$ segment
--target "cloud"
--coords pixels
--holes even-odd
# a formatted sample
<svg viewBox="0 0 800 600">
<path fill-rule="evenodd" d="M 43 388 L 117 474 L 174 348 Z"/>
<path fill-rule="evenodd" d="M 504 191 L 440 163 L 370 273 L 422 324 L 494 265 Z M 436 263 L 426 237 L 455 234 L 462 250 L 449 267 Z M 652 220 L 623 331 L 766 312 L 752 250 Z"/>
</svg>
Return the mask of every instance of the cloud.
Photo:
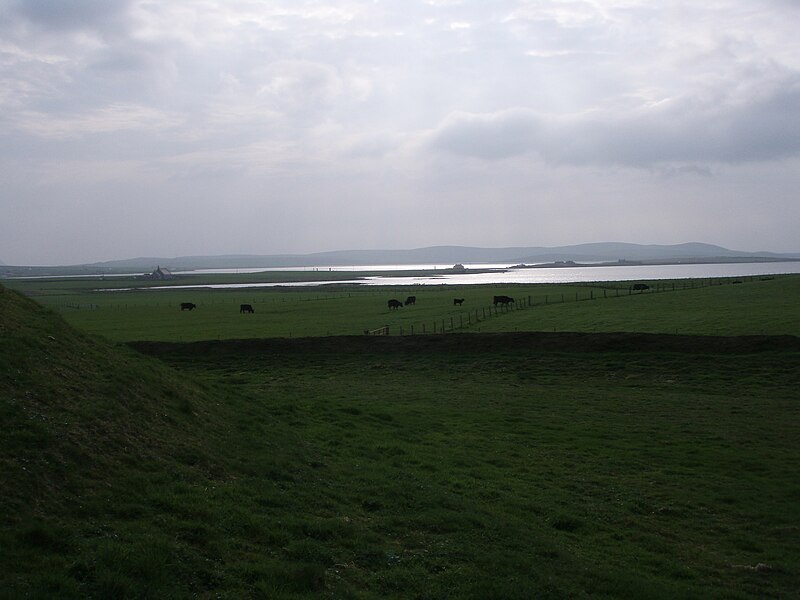
<svg viewBox="0 0 800 600">
<path fill-rule="evenodd" d="M 737 163 L 783 159 L 800 154 L 800 74 L 789 73 L 778 81 L 764 82 L 764 89 L 752 87 L 746 93 L 725 95 L 722 91 L 705 97 L 688 96 L 651 105 L 641 105 L 631 110 L 600 109 L 577 115 L 545 115 L 529 109 L 515 108 L 487 114 L 456 113 L 449 116 L 429 135 L 429 146 L 438 152 L 487 160 L 495 160 L 528 154 L 546 162 L 579 165 L 618 165 L 647 168 L 664 163 Z"/>
<path fill-rule="evenodd" d="M 523 109 L 509 109 L 495 114 L 479 115 L 464 113 L 457 113 L 449 116 L 433 135 L 430 143 L 433 148 L 453 154 L 474 157 L 488 160 L 505 158 L 535 151 L 537 146 L 537 140 L 542 139 L 541 131 L 544 124 L 543 120 L 531 111 Z"/>
<path fill-rule="evenodd" d="M 149 131 L 153 129 L 164 131 L 182 124 L 183 118 L 179 115 L 166 113 L 148 107 L 136 105 L 112 105 L 92 111 L 75 114 L 66 114 L 62 115 L 30 111 L 21 113 L 17 126 L 28 133 L 47 138 L 63 139 L 88 135 L 117 133 L 129 131 Z"/>
<path fill-rule="evenodd" d="M 9 4 L 10 12 L 26 20 L 30 23 L 52 31 L 65 31 L 95 28 L 103 28 L 120 23 L 126 15 L 131 3 L 129 0 L 71 0 L 67 1 L 59 0 L 18 0 Z"/>
<path fill-rule="evenodd" d="M 643 0 L 498 0 L 488 3 L 447 0 L 419 1 L 297 0 L 0 0 L 0 215 L 0 255 L 47 254 L 49 245 L 23 242 L 54 237 L 85 240 L 83 254 L 103 258 L 110 248 L 93 240 L 94 214 L 81 200 L 92 197 L 102 206 L 109 230 L 131 230 L 126 247 L 134 249 L 156 213 L 166 222 L 186 220 L 189 205 L 195 226 L 213 228 L 225 213 L 228 231 L 213 238 L 233 252 L 248 238 L 251 251 L 329 249 L 363 242 L 363 231 L 375 232 L 376 241 L 401 247 L 442 243 L 529 244 L 546 235 L 553 244 L 587 240 L 557 238 L 578 233 L 596 239 L 643 228 L 649 222 L 680 224 L 711 222 L 722 212 L 737 235 L 752 228 L 754 197 L 758 202 L 764 248 L 781 232 L 784 246 L 796 246 L 796 232 L 787 224 L 796 213 L 800 151 L 800 48 L 795 30 L 800 4 L 792 0 L 648 3 Z M 485 211 L 488 197 L 499 210 Z M 48 209 L 26 213 L 29 205 Z M 54 207 L 72 201 L 60 214 Z"/>
</svg>

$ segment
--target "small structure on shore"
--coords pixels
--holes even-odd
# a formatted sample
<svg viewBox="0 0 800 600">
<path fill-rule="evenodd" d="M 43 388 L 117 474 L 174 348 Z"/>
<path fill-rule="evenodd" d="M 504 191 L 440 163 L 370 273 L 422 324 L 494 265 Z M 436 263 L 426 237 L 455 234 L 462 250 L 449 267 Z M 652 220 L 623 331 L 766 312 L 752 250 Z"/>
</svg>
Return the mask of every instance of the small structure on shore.
<svg viewBox="0 0 800 600">
<path fill-rule="evenodd" d="M 147 278 L 157 280 L 169 280 L 174 278 L 174 276 L 168 269 L 158 266 L 152 273 L 144 275 Z"/>
</svg>

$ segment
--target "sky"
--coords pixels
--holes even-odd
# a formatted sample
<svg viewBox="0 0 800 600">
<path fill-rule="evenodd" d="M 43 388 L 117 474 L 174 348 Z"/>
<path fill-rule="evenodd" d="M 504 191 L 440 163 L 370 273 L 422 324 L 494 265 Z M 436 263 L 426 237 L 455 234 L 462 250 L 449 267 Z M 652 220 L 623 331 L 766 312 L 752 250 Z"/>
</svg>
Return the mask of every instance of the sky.
<svg viewBox="0 0 800 600">
<path fill-rule="evenodd" d="M 326 0 L 0 0 L 0 261 L 10 265 L 74 264 L 146 256 L 306 253 L 350 249 L 404 249 L 439 245 L 492 246 L 554 246 L 603 241 L 663 244 L 705 242 L 745 251 L 800 252 L 800 0 L 661 1 L 629 0 Z"/>
</svg>

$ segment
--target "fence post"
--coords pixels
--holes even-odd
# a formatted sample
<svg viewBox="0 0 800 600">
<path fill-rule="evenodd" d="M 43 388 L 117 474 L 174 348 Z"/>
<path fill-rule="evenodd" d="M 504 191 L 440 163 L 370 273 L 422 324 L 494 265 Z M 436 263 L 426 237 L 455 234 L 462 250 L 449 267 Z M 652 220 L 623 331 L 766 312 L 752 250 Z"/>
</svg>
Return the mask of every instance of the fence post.
<svg viewBox="0 0 800 600">
<path fill-rule="evenodd" d="M 414 336 L 414 328 L 413 323 L 410 327 L 410 335 Z"/>
</svg>

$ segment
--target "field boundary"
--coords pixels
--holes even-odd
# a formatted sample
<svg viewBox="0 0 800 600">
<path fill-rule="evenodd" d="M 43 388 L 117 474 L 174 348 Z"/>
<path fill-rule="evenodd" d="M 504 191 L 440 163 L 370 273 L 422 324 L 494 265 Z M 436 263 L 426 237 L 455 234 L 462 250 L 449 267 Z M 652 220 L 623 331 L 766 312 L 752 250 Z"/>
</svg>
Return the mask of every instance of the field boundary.
<svg viewBox="0 0 800 600">
<path fill-rule="evenodd" d="M 612 282 L 569 282 L 562 285 L 576 289 L 574 293 L 567 294 L 563 292 L 542 294 L 524 293 L 510 303 L 498 305 L 479 306 L 457 314 L 450 313 L 444 316 L 417 322 L 395 325 L 384 335 L 412 335 L 440 334 L 470 330 L 475 326 L 497 317 L 523 310 L 546 306 L 608 299 L 632 297 L 669 292 L 677 292 L 749 282 L 772 280 L 774 276 L 747 276 L 743 277 L 724 277 L 678 280 L 631 280 Z M 510 294 L 519 284 L 491 284 L 494 289 L 504 289 Z"/>
<path fill-rule="evenodd" d="M 193 342 L 167 342 L 149 341 L 127 342 L 128 346 L 144 354 L 155 355 L 179 353 L 205 355 L 210 354 L 227 355 L 259 353 L 282 353 L 299 352 L 322 353 L 388 353 L 406 351 L 469 353 L 516 349 L 530 351 L 668 353 L 707 354 L 744 354 L 777 351 L 800 351 L 800 337 L 789 335 L 705 336 L 637 333 L 515 332 L 511 333 L 469 333 L 452 335 L 378 336 L 344 336 L 213 340 Z"/>
</svg>

